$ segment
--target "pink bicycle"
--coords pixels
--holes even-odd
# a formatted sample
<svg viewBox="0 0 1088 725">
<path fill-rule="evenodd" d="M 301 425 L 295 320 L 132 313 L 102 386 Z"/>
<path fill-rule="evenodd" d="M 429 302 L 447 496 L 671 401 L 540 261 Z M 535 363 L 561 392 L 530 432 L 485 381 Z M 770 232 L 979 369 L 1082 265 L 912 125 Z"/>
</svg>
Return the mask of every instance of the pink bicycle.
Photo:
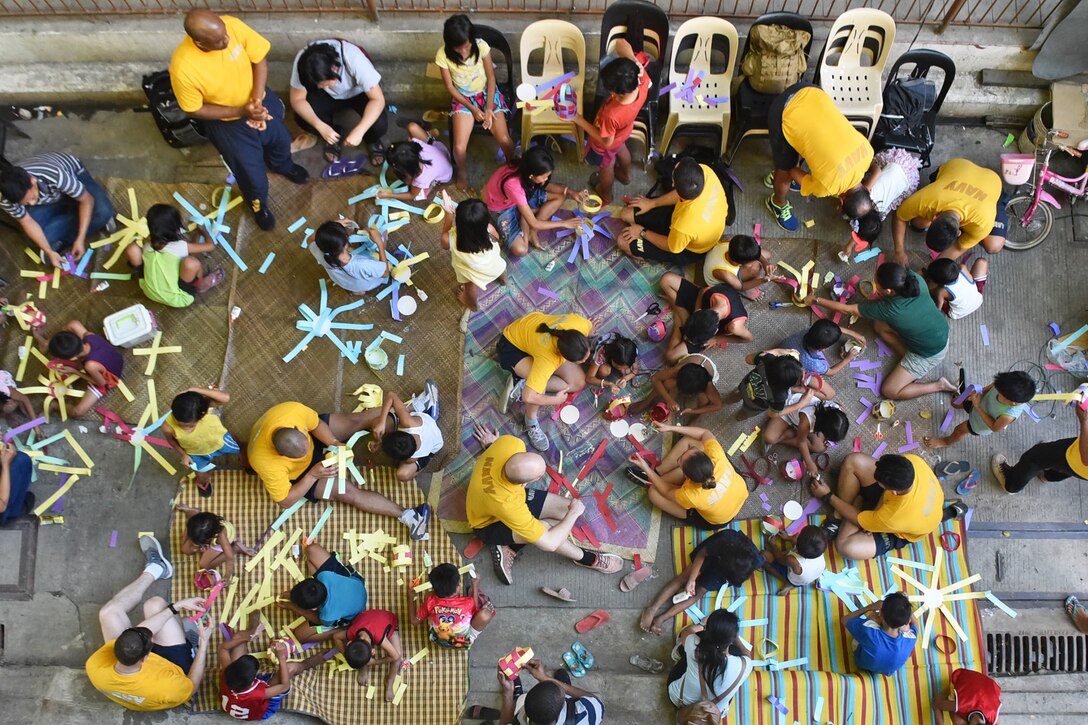
<svg viewBox="0 0 1088 725">
<path fill-rule="evenodd" d="M 1062 176 L 1050 170 L 1051 156 L 1054 150 L 1060 150 L 1078 158 L 1081 154 L 1080 150 L 1054 143 L 1054 138 L 1067 138 L 1068 133 L 1049 129 L 1042 147 L 1037 149 L 1035 154 L 1002 154 L 1002 173 L 1007 182 L 1014 185 L 1027 184 L 1028 193 L 1015 196 L 1007 202 L 1008 227 L 1005 247 L 1014 250 L 1024 250 L 1032 248 L 1043 242 L 1052 229 L 1054 216 L 1052 209 L 1060 209 L 1062 204 L 1044 187 L 1049 186 L 1068 192 L 1071 204 L 1088 195 L 1088 171 L 1077 177 Z"/>
</svg>

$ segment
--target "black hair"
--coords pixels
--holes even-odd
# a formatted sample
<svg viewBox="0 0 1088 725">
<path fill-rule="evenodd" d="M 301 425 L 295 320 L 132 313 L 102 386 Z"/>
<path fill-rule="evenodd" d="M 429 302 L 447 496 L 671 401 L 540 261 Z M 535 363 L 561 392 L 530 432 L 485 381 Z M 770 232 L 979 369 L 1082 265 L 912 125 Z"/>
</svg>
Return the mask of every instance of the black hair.
<svg viewBox="0 0 1088 725">
<path fill-rule="evenodd" d="M 1028 373 L 1021 371 L 1001 372 L 994 376 L 994 385 L 997 392 L 1014 403 L 1021 404 L 1029 402 L 1035 395 L 1038 389 L 1035 382 Z"/>
<path fill-rule="evenodd" d="M 178 209 L 172 205 L 164 204 L 153 204 L 146 213 L 147 226 L 149 231 L 149 240 L 154 250 L 160 250 L 169 243 L 182 239 L 185 232 L 183 219 Z"/>
<path fill-rule="evenodd" d="M 760 258 L 762 251 L 760 246 L 753 236 L 745 235 L 735 235 L 729 240 L 727 255 L 728 259 L 735 264 L 743 264 L 757 260 Z"/>
<path fill-rule="evenodd" d="M 692 454 L 684 461 L 681 468 L 686 477 L 699 484 L 705 489 L 714 489 L 717 483 L 714 470 L 714 463 L 706 453 L 700 451 Z"/>
<path fill-rule="evenodd" d="M 122 632 L 116 639 L 114 643 L 114 655 L 121 664 L 131 666 L 136 664 L 150 653 L 152 648 L 152 633 L 147 627 L 130 627 Z"/>
<path fill-rule="evenodd" d="M 220 516 L 209 512 L 200 512 L 190 517 L 186 525 L 186 533 L 191 542 L 199 546 L 204 546 L 214 543 L 219 534 L 223 530 L 224 522 Z"/>
<path fill-rule="evenodd" d="M 869 192 L 866 188 L 859 186 L 847 191 L 844 196 L 842 202 L 842 207 L 843 213 L 851 219 L 858 219 L 873 210 L 874 205 Z"/>
<path fill-rule="evenodd" d="M 303 580 L 294 586 L 291 591 L 290 596 L 291 601 L 298 606 L 304 609 L 316 609 L 322 605 L 327 599 L 327 590 L 323 583 L 312 577 Z"/>
<path fill-rule="evenodd" d="M 801 557 L 807 559 L 814 559 L 823 556 L 826 550 L 828 542 L 828 536 L 825 529 L 817 525 L 806 525 L 800 532 L 796 540 L 795 551 Z"/>
<path fill-rule="evenodd" d="M 27 193 L 31 189 L 32 183 L 30 174 L 24 168 L 5 162 L 0 169 L 0 195 L 9 202 L 15 204 L 21 204 Z"/>
<path fill-rule="evenodd" d="M 252 685 L 258 674 L 260 666 L 256 658 L 251 655 L 245 654 L 229 664 L 223 671 L 224 684 L 231 690 L 236 693 L 246 690 Z"/>
<path fill-rule="evenodd" d="M 608 364 L 614 367 L 619 366 L 629 367 L 635 363 L 637 358 L 637 344 L 632 340 L 623 336 L 617 336 L 612 340 L 605 344 L 603 348 L 604 357 Z"/>
<path fill-rule="evenodd" d="M 387 434 L 382 438 L 381 447 L 384 453 L 396 462 L 406 462 L 415 454 L 418 448 L 413 435 L 404 431 L 399 430 Z"/>
<path fill-rule="evenodd" d="M 524 705 L 524 714 L 533 725 L 555 725 L 566 701 L 564 691 L 553 681 L 547 681 L 536 684 L 525 696 Z"/>
<path fill-rule="evenodd" d="M 47 347 L 49 354 L 55 358 L 70 360 L 74 359 L 81 353 L 83 346 L 83 341 L 77 334 L 69 330 L 63 330 L 54 334 L 51 338 Z"/>
<path fill-rule="evenodd" d="M 534 146 L 525 151 L 522 156 L 511 163 L 509 171 L 503 182 L 512 175 L 517 175 L 526 194 L 536 188 L 543 188 L 544 185 L 533 182 L 530 177 L 546 174 L 554 171 L 555 165 L 554 157 L 550 150 L 543 146 Z"/>
<path fill-rule="evenodd" d="M 801 384 L 804 374 L 804 368 L 798 360 L 789 355 L 777 355 L 775 356 L 765 356 L 764 365 L 768 382 L 772 389 L 778 391 Z"/>
<path fill-rule="evenodd" d="M 711 613 L 704 622 L 704 630 L 698 634 L 699 641 L 695 649 L 695 657 L 700 667 L 700 672 L 705 683 L 715 683 L 725 673 L 729 649 L 738 636 L 739 620 L 736 614 L 720 608 Z M 720 693 L 712 692 L 712 696 Z"/>
<path fill-rule="evenodd" d="M 898 591 L 885 597 L 881 609 L 881 615 L 884 625 L 890 628 L 899 628 L 909 623 L 912 615 L 912 607 L 908 597 Z"/>
<path fill-rule="evenodd" d="M 803 336 L 802 341 L 805 348 L 811 350 L 823 350 L 837 343 L 842 338 L 842 331 L 840 326 L 831 320 L 827 319 L 817 319 Z"/>
<path fill-rule="evenodd" d="M 428 581 L 432 586 L 435 595 L 441 598 L 445 598 L 454 596 L 461 581 L 461 576 L 456 566 L 449 563 L 443 563 L 433 568 L 428 575 Z"/>
<path fill-rule="evenodd" d="M 762 558 L 756 548 L 746 539 L 731 538 L 716 542 L 713 547 L 708 547 L 708 559 L 713 558 L 713 562 L 709 562 L 705 566 L 713 565 L 713 570 L 721 575 L 730 586 L 739 587 L 743 585 L 762 564 Z"/>
<path fill-rule="evenodd" d="M 203 395 L 194 391 L 186 391 L 176 396 L 171 403 L 171 412 L 177 422 L 182 423 L 195 423 L 206 415 L 210 407 L 209 399 Z"/>
<path fill-rule="evenodd" d="M 836 406 L 821 402 L 817 404 L 813 426 L 813 431 L 824 435 L 827 440 L 833 442 L 840 442 L 846 437 L 849 427 L 849 418 L 841 409 Z"/>
<path fill-rule="evenodd" d="M 4 405 L 10 400 L 10 396 L 6 393 L 0 392 L 0 405 Z"/>
<path fill-rule="evenodd" d="M 310 91 L 315 91 L 321 82 L 332 80 L 339 80 L 341 68 L 343 64 L 340 55 L 334 47 L 327 43 L 314 43 L 303 50 L 297 64 L 299 78 L 305 88 Z"/>
<path fill-rule="evenodd" d="M 585 360 L 590 351 L 590 341 L 584 334 L 577 330 L 571 329 L 554 329 L 541 322 L 535 330 L 539 333 L 546 333 L 556 340 L 558 350 L 565 360 L 573 362 L 579 362 Z"/>
<path fill-rule="evenodd" d="M 925 244 L 930 250 L 940 253 L 952 246 L 958 240 L 960 229 L 959 222 L 950 214 L 939 214 L 931 223 L 926 232 Z"/>
<path fill-rule="evenodd" d="M 701 348 L 705 346 L 707 342 L 717 334 L 720 322 L 720 318 L 716 311 L 708 309 L 696 310 L 681 327 L 682 339 L 691 346 Z"/>
<path fill-rule="evenodd" d="M 909 490 L 913 484 L 915 473 L 914 468 L 910 461 L 902 455 L 894 454 L 885 454 L 877 460 L 874 473 L 874 479 L 885 488 L 894 492 L 901 493 Z"/>
<path fill-rule="evenodd" d="M 467 65 L 459 54 L 455 52 L 456 48 L 468 42 L 472 42 L 471 61 L 472 65 L 480 61 L 476 30 L 466 14 L 456 14 L 447 19 L 444 24 L 443 31 L 444 52 L 447 59 L 459 65 Z"/>
<path fill-rule="evenodd" d="M 409 183 L 422 172 L 422 165 L 431 165 L 430 161 L 422 158 L 420 145 L 413 140 L 401 142 L 396 142 L 389 145 L 386 151 L 385 158 L 395 175 L 404 182 Z"/>
<path fill-rule="evenodd" d="M 493 245 L 493 241 L 488 230 L 490 222 L 490 214 L 484 202 L 478 199 L 468 199 L 460 202 L 455 210 L 456 246 L 460 252 L 468 254 L 482 253 L 490 250 Z"/>
<path fill-rule="evenodd" d="M 639 87 L 639 67 L 638 63 L 628 58 L 619 57 L 615 59 L 600 70 L 599 75 L 603 87 L 609 92 L 624 95 L 630 93 Z"/>
<path fill-rule="evenodd" d="M 959 275 L 960 267 L 959 263 L 951 259 L 945 258 L 939 258 L 932 261 L 927 268 L 926 274 L 930 280 L 937 284 L 944 285 L 953 284 Z"/>
<path fill-rule="evenodd" d="M 372 647 L 371 643 L 359 640 L 353 640 L 346 644 L 344 655 L 347 662 L 353 669 L 360 669 L 369 663 L 372 657 Z"/>
<path fill-rule="evenodd" d="M 879 236 L 882 230 L 883 222 L 879 214 L 875 208 L 858 218 L 857 236 L 861 239 L 868 242 L 875 242 Z"/>
<path fill-rule="evenodd" d="M 325 263 L 334 268 L 339 268 L 343 266 L 339 258 L 344 249 L 348 246 L 349 236 L 347 228 L 335 221 L 328 221 L 319 226 L 315 234 L 314 242 L 323 254 Z"/>
<path fill-rule="evenodd" d="M 705 177 L 700 165 L 693 157 L 684 157 L 679 160 L 675 166 L 673 172 L 674 188 L 682 200 L 692 200 L 699 196 L 704 189 Z"/>
<path fill-rule="evenodd" d="M 918 297 L 920 293 L 917 277 L 906 267 L 894 262 L 885 262 L 876 269 L 876 281 L 881 288 L 893 290 L 897 296 L 908 298 Z"/>
<path fill-rule="evenodd" d="M 676 380 L 678 390 L 685 395 L 696 395 L 704 392 L 713 379 L 711 373 L 702 366 L 696 363 L 685 363 L 677 373 Z"/>
</svg>

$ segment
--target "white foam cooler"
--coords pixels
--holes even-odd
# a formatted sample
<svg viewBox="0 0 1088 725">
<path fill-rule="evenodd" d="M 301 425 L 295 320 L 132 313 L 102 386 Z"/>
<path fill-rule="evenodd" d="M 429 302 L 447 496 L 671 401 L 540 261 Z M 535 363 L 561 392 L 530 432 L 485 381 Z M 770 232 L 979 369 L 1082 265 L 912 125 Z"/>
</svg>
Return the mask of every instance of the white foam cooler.
<svg viewBox="0 0 1088 725">
<path fill-rule="evenodd" d="M 133 348 L 148 342 L 153 339 L 158 328 L 157 320 L 151 312 L 142 304 L 136 304 L 107 316 L 104 321 L 104 334 L 108 341 L 118 347 Z"/>
</svg>

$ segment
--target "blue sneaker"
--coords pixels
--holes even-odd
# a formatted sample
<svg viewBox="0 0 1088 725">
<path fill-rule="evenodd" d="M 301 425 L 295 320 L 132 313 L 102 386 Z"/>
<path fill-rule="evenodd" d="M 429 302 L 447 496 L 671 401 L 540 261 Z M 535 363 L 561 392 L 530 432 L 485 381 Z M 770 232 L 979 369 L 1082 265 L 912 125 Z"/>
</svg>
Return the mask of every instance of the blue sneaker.
<svg viewBox="0 0 1088 725">
<path fill-rule="evenodd" d="M 774 171 L 770 171 L 764 178 L 763 183 L 766 188 L 773 189 L 774 185 Z M 800 192 L 800 185 L 796 180 L 791 180 L 789 190 L 795 192 Z"/>
<path fill-rule="evenodd" d="M 438 389 L 437 385 L 433 379 L 427 379 L 424 386 L 423 395 L 427 406 L 424 411 L 432 418 L 437 421 L 440 414 Z"/>
<path fill-rule="evenodd" d="M 799 228 L 800 224 L 793 214 L 791 204 L 787 201 L 783 206 L 777 206 L 773 201 L 773 197 L 767 197 L 766 206 L 775 218 L 780 227 L 787 231 L 796 232 Z"/>
<path fill-rule="evenodd" d="M 413 541 L 426 540 L 430 538 L 427 532 L 429 521 L 431 517 L 431 507 L 427 504 L 423 504 L 410 510 L 413 515 L 409 524 L 410 532 L 410 537 Z"/>
</svg>

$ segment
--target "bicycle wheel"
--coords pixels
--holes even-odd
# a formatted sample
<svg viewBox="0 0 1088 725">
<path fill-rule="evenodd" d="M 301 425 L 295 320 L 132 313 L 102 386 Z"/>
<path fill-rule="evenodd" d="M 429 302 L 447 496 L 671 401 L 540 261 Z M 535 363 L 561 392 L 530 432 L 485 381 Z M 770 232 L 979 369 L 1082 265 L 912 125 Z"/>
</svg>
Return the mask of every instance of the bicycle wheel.
<svg viewBox="0 0 1088 725">
<path fill-rule="evenodd" d="M 1024 215 L 1030 207 L 1034 197 L 1026 194 L 1012 198 L 1006 205 L 1008 224 L 1005 248 L 1018 251 L 1030 249 L 1040 244 L 1050 233 L 1053 223 L 1053 212 L 1050 206 L 1043 202 L 1039 203 L 1030 222 L 1025 225 L 1023 221 Z"/>
</svg>

